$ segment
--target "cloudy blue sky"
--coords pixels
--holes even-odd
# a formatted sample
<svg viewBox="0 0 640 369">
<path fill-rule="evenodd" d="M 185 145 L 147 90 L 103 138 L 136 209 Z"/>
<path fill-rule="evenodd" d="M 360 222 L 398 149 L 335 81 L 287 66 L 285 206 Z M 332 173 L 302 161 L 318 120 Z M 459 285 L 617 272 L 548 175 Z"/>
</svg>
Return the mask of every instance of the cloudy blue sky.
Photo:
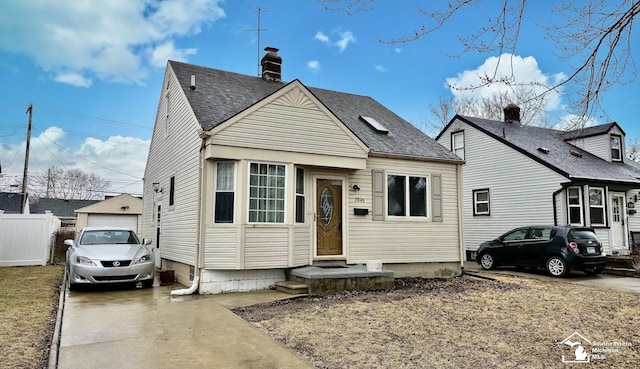
<svg viewBox="0 0 640 369">
<path fill-rule="evenodd" d="M 463 54 L 457 36 L 473 32 L 483 20 L 492 16 L 488 9 L 474 8 L 459 15 L 435 34 L 411 43 L 384 42 L 408 35 L 425 21 L 416 8 L 420 1 L 375 1 L 373 9 L 355 14 L 326 10 L 323 3 L 311 0 L 226 0 L 86 0 L 70 1 L 48 0 L 7 0 L 0 4 L 0 158 L 2 176 L 0 184 L 19 181 L 22 176 L 28 105 L 33 103 L 33 128 L 29 170 L 31 175 L 44 172 L 51 166 L 78 168 L 98 174 L 111 182 L 110 191 L 139 194 L 166 61 L 170 59 L 251 75 L 257 74 L 259 57 L 266 46 L 278 47 L 283 60 L 283 80 L 299 79 L 306 85 L 371 96 L 417 126 L 422 127 L 431 119 L 428 107 L 442 97 L 452 96 L 446 81 L 466 85 L 476 82 L 478 74 L 494 68 L 497 55 Z M 517 78 L 548 83 L 572 71 L 557 55 L 536 24 L 549 18 L 548 5 L 531 4 L 512 65 Z M 614 119 L 625 129 L 628 139 L 640 138 L 640 127 L 634 119 L 640 115 L 640 105 L 637 82 L 615 88 L 602 100 L 609 118 L 596 117 L 598 124 Z M 557 117 L 562 115 L 566 97 L 561 94 L 548 102 L 546 108 Z M 262 8 L 260 41 L 258 45 L 258 7 Z M 468 93 L 479 95 L 492 92 L 483 90 Z"/>
</svg>

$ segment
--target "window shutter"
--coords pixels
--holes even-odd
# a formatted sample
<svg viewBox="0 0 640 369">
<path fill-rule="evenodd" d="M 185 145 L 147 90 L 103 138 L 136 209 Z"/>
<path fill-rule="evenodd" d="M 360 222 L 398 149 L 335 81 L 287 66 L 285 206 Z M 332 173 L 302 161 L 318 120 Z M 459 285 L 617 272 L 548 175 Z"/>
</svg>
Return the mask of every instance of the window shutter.
<svg viewBox="0 0 640 369">
<path fill-rule="evenodd" d="M 373 170 L 372 172 L 373 184 L 372 189 L 373 187 L 372 220 L 377 221 L 384 221 L 384 188 L 385 190 L 384 181 L 384 171 L 380 170 Z"/>
<path fill-rule="evenodd" d="M 442 207 L 442 182 L 441 175 L 432 175 L 432 218 L 433 222 L 443 222 Z"/>
</svg>

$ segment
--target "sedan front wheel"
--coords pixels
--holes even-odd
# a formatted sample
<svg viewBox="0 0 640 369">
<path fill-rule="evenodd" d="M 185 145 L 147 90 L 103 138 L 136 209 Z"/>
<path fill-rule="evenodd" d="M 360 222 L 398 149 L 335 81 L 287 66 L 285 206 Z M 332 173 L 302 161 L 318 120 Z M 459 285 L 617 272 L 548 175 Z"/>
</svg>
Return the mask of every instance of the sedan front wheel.
<svg viewBox="0 0 640 369">
<path fill-rule="evenodd" d="M 483 269 L 488 270 L 495 268 L 495 260 L 494 258 L 491 254 L 487 253 L 482 254 L 482 255 L 480 259 L 480 264 Z"/>
<path fill-rule="evenodd" d="M 564 259 L 558 256 L 552 256 L 547 260 L 546 267 L 547 273 L 553 277 L 561 278 L 565 276 L 569 271 L 568 265 Z"/>
</svg>

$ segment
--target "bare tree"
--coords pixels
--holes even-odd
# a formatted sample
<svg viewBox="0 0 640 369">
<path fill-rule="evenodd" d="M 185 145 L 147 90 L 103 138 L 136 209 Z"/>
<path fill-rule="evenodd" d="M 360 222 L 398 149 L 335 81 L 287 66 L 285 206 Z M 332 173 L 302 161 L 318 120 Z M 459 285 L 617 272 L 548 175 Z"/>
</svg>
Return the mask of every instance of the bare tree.
<svg viewBox="0 0 640 369">
<path fill-rule="evenodd" d="M 640 144 L 636 138 L 632 143 L 628 141 L 626 145 L 627 150 L 627 157 L 631 160 L 635 161 L 636 162 L 640 162 Z"/>
<path fill-rule="evenodd" d="M 637 70 L 632 56 L 633 36 L 633 21 L 640 12 L 640 0 L 620 0 L 616 1 L 596 0 L 583 1 L 571 0 L 556 0 L 556 4 L 550 7 L 547 23 L 540 25 L 546 33 L 546 38 L 556 43 L 555 51 L 568 64 L 573 66 L 573 72 L 549 86 L 528 82 L 517 81 L 514 77 L 495 73 L 482 76 L 478 84 L 464 89 L 473 89 L 494 84 L 504 84 L 509 86 L 532 85 L 544 88 L 538 97 L 562 88 L 566 92 L 574 114 L 585 119 L 592 116 L 598 111 L 607 114 L 600 104 L 600 96 L 616 84 L 627 84 L 634 81 Z M 478 29 L 469 35 L 458 35 L 462 48 L 462 53 L 473 52 L 494 55 L 516 55 L 521 30 L 530 8 L 541 6 L 536 2 L 525 0 L 504 0 L 500 1 L 478 0 L 451 0 L 440 2 L 428 2 L 417 10 L 425 17 L 425 22 L 403 37 L 381 42 L 396 43 L 406 43 L 434 34 L 447 23 L 454 22 L 457 16 L 465 12 L 479 12 L 477 8 L 484 7 L 493 17 L 478 19 Z M 319 0 L 329 10 L 341 11 L 350 14 L 374 10 L 375 0 Z M 508 56 L 499 62 L 510 64 Z"/>
<path fill-rule="evenodd" d="M 56 167 L 51 167 L 46 173 L 36 174 L 32 180 L 31 189 L 33 194 L 37 197 L 86 200 L 98 199 L 102 199 L 109 185 L 109 181 L 93 173 L 88 173 L 78 169 L 64 169 Z"/>
<path fill-rule="evenodd" d="M 427 122 L 425 132 L 431 135 L 436 134 L 445 127 L 455 114 L 464 115 L 494 120 L 503 120 L 503 110 L 508 104 L 513 103 L 520 107 L 521 121 L 522 125 L 548 126 L 553 125 L 545 109 L 545 97 L 533 98 L 537 93 L 534 89 L 528 86 L 520 86 L 512 89 L 494 92 L 489 95 L 478 98 L 467 95 L 458 95 L 447 98 L 441 97 L 436 104 L 431 104 L 429 109 L 433 119 Z"/>
</svg>

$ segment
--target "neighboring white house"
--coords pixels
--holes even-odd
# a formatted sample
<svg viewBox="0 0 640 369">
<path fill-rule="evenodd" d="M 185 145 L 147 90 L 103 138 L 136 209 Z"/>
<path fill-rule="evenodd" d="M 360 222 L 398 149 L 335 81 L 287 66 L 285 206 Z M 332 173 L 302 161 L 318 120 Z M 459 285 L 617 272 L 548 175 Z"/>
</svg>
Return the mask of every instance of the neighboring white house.
<svg viewBox="0 0 640 369">
<path fill-rule="evenodd" d="M 460 205 L 460 158 L 370 97 L 308 87 L 298 80 L 287 83 L 281 81 L 281 59 L 275 48 L 266 48 L 261 78 L 171 61 L 167 64 L 144 179 L 143 237 L 152 238 L 161 251 L 163 267 L 175 270 L 178 281 L 188 285 L 198 276 L 200 293 L 261 289 L 285 279 L 283 271 L 327 260 L 339 260 L 351 265 L 378 259 L 397 275 L 451 276 L 460 274 L 463 259 Z"/>
<path fill-rule="evenodd" d="M 536 224 L 574 225 L 594 227 L 608 254 L 629 254 L 631 242 L 629 235 L 631 231 L 640 231 L 640 214 L 636 214 L 635 205 L 638 201 L 640 188 L 640 166 L 625 157 L 625 133 L 616 122 L 566 132 L 545 128 L 521 125 L 518 106 L 510 105 L 505 108 L 505 121 L 495 121 L 456 115 L 435 139 L 466 161 L 463 166 L 464 240 L 468 258 L 473 258 L 480 243 L 497 237 L 514 227 Z"/>
</svg>

